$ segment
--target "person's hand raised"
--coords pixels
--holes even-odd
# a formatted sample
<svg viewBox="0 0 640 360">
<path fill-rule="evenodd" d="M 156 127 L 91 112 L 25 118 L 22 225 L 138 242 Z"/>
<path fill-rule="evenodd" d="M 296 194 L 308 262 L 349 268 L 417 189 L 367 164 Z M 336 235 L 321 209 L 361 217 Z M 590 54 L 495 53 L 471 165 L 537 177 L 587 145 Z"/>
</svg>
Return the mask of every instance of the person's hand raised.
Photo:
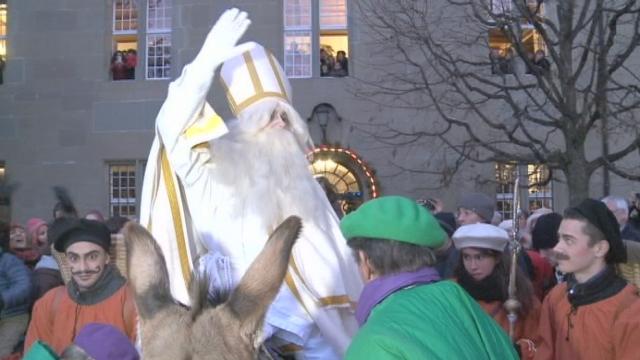
<svg viewBox="0 0 640 360">
<path fill-rule="evenodd" d="M 221 64 L 227 60 L 243 53 L 251 48 L 251 43 L 236 44 L 246 31 L 251 23 L 246 12 L 241 11 L 236 8 L 232 8 L 223 13 L 210 30 L 198 55 L 197 60 L 210 65 L 212 72 Z"/>
</svg>

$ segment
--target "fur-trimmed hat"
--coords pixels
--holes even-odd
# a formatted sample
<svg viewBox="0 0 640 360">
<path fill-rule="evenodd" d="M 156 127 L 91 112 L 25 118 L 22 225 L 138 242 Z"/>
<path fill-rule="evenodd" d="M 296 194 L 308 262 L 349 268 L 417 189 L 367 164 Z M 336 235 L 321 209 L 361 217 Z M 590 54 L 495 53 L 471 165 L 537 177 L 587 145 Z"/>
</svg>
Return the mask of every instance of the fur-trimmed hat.
<svg viewBox="0 0 640 360">
<path fill-rule="evenodd" d="M 452 237 L 454 244 L 457 249 L 469 248 L 469 247 L 489 249 L 503 252 L 509 240 L 508 232 L 496 226 L 489 224 L 478 223 L 476 224 L 464 225 L 458 228 Z"/>
<path fill-rule="evenodd" d="M 439 223 L 429 211 L 409 198 L 398 196 L 386 196 L 366 202 L 357 209 L 344 217 L 339 225 L 346 240 L 357 237 L 393 240 L 433 248 L 437 248 L 443 244 L 447 237 Z"/>
<path fill-rule="evenodd" d="M 466 209 L 471 210 L 480 216 L 484 221 L 490 222 L 494 216 L 495 208 L 495 200 L 482 193 L 467 193 L 462 196 L 458 202 L 457 207 Z"/>
</svg>

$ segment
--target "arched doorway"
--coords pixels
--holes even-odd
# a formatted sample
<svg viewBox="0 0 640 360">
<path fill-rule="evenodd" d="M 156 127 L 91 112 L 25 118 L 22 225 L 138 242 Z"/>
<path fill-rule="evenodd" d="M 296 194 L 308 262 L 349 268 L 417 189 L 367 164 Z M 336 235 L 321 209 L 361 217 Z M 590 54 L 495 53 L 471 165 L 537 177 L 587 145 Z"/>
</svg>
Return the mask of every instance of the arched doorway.
<svg viewBox="0 0 640 360">
<path fill-rule="evenodd" d="M 368 200 L 379 196 L 379 186 L 377 181 L 373 172 L 357 153 L 352 150 L 339 147 L 334 147 L 325 145 L 321 145 L 308 154 L 311 163 L 310 168 L 315 177 L 323 177 L 332 185 L 333 189 L 337 194 L 339 203 L 342 211 L 346 214 L 354 210 L 364 202 Z"/>
</svg>

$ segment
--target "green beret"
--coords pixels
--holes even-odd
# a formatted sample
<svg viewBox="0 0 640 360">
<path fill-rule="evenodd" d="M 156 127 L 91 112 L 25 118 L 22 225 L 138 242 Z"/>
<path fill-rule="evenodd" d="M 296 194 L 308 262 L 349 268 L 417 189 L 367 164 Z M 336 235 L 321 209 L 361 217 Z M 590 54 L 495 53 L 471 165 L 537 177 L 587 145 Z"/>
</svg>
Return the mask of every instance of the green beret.
<svg viewBox="0 0 640 360">
<path fill-rule="evenodd" d="M 432 214 L 427 209 L 408 198 L 400 196 L 387 196 L 368 201 L 342 219 L 340 225 L 341 231 L 347 240 L 356 237 L 373 238 L 399 241 L 434 248 L 440 247 L 446 240 L 446 234 Z"/>
</svg>

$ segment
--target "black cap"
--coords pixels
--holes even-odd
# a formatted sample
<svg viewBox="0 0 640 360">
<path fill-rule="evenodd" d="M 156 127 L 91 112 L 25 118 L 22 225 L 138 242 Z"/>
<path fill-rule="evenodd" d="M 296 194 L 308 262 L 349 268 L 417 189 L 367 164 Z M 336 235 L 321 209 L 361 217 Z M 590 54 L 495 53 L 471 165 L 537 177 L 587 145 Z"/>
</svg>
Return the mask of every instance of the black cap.
<svg viewBox="0 0 640 360">
<path fill-rule="evenodd" d="M 567 209 L 566 214 L 573 212 L 580 214 L 603 233 L 606 241 L 608 241 L 610 248 L 605 259 L 608 264 L 615 263 L 624 263 L 627 259 L 627 254 L 626 249 L 622 240 L 619 225 L 614 215 L 603 202 L 596 200 L 587 198 L 581 202 L 578 206 Z"/>
<path fill-rule="evenodd" d="M 532 241 L 532 247 L 537 250 L 544 249 L 550 249 L 556 246 L 558 242 L 558 230 L 563 217 L 559 214 L 555 213 L 550 213 L 541 216 L 537 219 L 534 227 L 531 233 Z"/>
<path fill-rule="evenodd" d="M 97 221 L 85 219 L 62 218 L 54 221 L 49 231 L 56 251 L 63 252 L 71 245 L 77 242 L 84 241 L 94 243 L 102 247 L 105 251 L 109 251 L 111 240 L 109 229 L 102 223 Z"/>
<path fill-rule="evenodd" d="M 434 215 L 442 229 L 446 232 L 450 239 L 457 228 L 455 217 L 453 213 L 447 212 L 441 212 L 434 214 Z"/>
</svg>

